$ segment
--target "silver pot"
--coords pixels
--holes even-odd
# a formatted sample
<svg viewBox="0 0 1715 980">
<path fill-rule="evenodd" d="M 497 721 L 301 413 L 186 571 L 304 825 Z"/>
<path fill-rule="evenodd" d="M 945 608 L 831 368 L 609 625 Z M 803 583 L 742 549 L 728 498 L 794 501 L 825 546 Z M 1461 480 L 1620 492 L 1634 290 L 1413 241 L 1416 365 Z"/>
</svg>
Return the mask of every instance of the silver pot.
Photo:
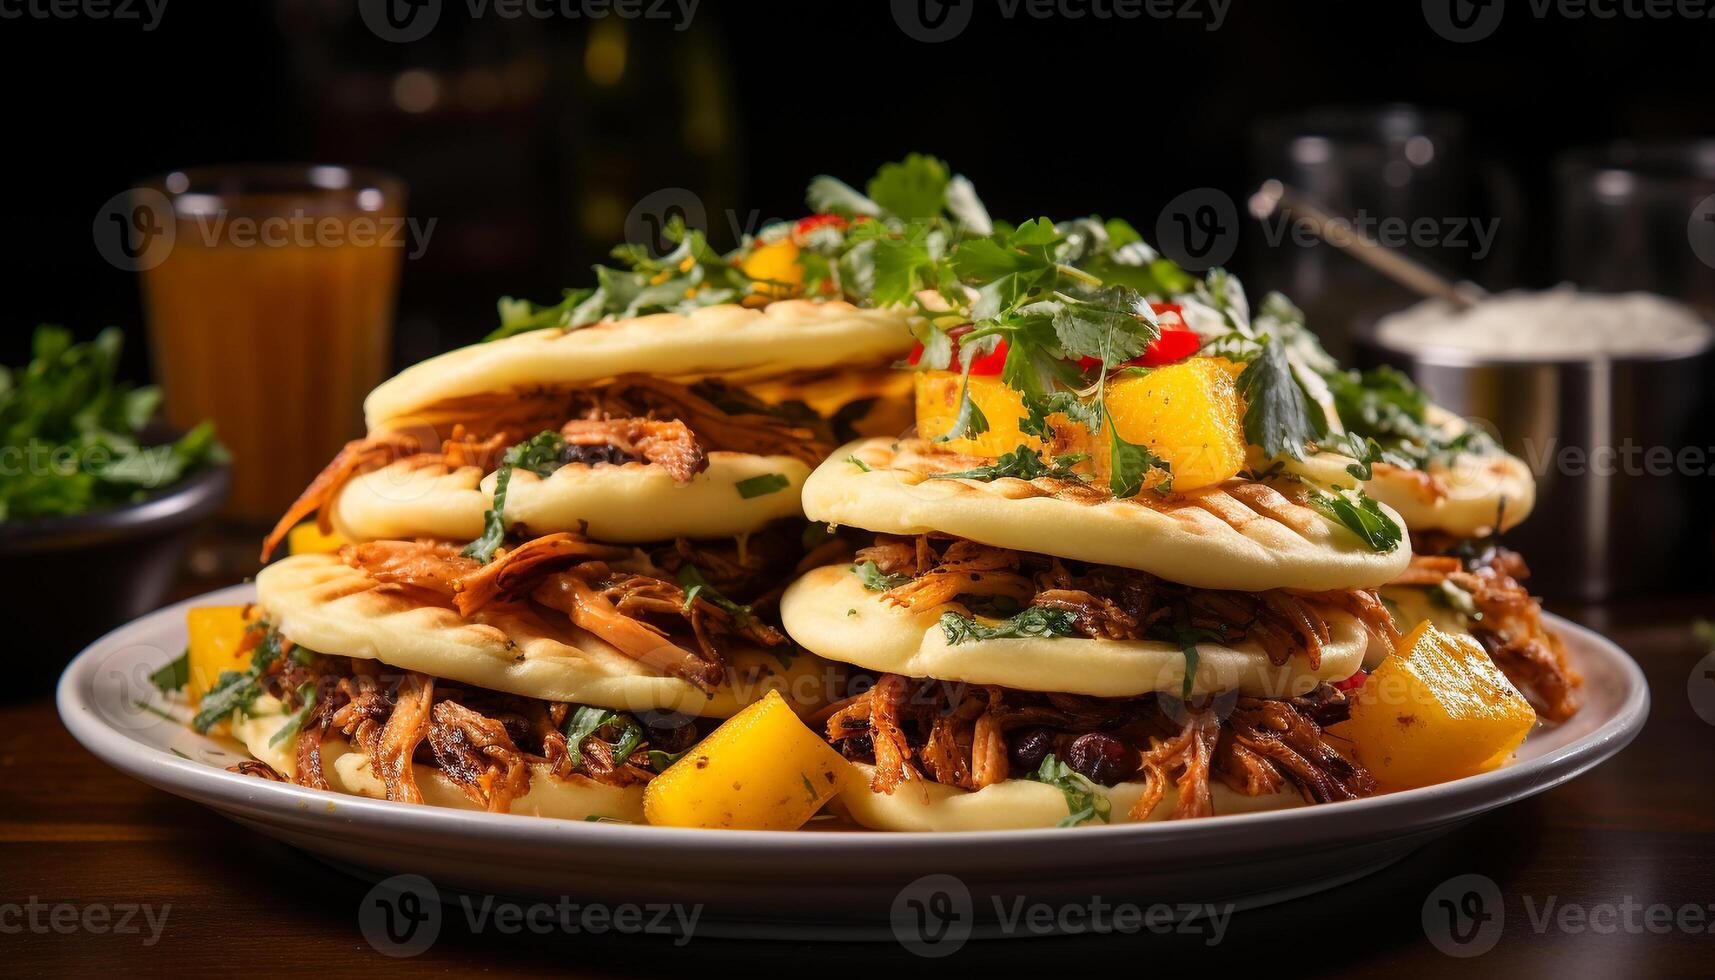
<svg viewBox="0 0 1715 980">
<path fill-rule="evenodd" d="M 1708 581 L 1715 550 L 1711 521 L 1715 503 L 1715 409 L 1711 380 L 1715 358 L 1708 343 L 1696 353 L 1672 356 L 1533 361 L 1494 359 L 1455 349 L 1400 350 L 1380 345 L 1367 327 L 1357 333 L 1358 361 L 1366 366 L 1388 363 L 1410 374 L 1438 403 L 1488 430 L 1531 467 L 1538 484 L 1538 502 L 1530 518 L 1507 535 L 1507 543 L 1525 557 L 1532 570 L 1532 591 L 1553 597 L 1593 601 L 1630 593 L 1689 591 Z"/>
</svg>

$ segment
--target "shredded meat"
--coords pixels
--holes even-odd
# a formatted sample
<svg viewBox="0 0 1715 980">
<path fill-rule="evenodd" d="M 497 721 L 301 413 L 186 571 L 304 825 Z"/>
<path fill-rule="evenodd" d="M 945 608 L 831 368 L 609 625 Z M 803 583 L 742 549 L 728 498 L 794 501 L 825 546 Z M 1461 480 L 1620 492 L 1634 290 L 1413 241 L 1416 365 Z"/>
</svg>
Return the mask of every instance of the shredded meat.
<svg viewBox="0 0 1715 980">
<path fill-rule="evenodd" d="M 740 638 L 767 646 L 784 645 L 786 636 L 743 607 L 720 603 L 701 591 L 693 595 L 655 569 L 641 572 L 619 563 L 634 558 L 632 549 L 594 543 L 566 531 L 537 538 L 499 554 L 484 566 L 444 543 L 387 541 L 347 546 L 340 551 L 342 560 L 383 583 L 418 590 L 423 597 L 452 608 L 468 619 L 495 604 L 533 602 L 564 614 L 574 625 L 597 635 L 640 664 L 687 680 L 705 691 L 712 691 L 725 677 L 724 651 L 729 639 Z M 685 553 L 702 558 L 704 554 L 685 542 L 671 552 L 678 567 L 685 565 Z"/>
<path fill-rule="evenodd" d="M 248 759 L 227 767 L 227 771 L 242 775 L 252 776 L 275 782 L 289 782 L 285 776 L 266 763 L 259 760 Z"/>
<path fill-rule="evenodd" d="M 358 695 L 334 713 L 331 724 L 340 730 L 369 757 L 373 771 L 383 784 L 387 800 L 422 804 L 423 799 L 412 768 L 412 760 L 418 745 L 427 734 L 430 707 L 434 694 L 434 679 L 410 672 L 400 679 L 396 692 L 390 694 L 379 687 L 366 685 Z"/>
<path fill-rule="evenodd" d="M 1442 537 L 1425 535 L 1414 539 L 1414 549 L 1443 549 L 1464 554 L 1414 554 L 1410 567 L 1390 585 L 1434 587 L 1446 582 L 1469 594 L 1478 615 L 1469 619 L 1468 628 L 1503 673 L 1530 699 L 1542 717 L 1557 722 L 1571 718 L 1579 708 L 1577 689 L 1583 682 L 1567 661 L 1565 647 L 1559 636 L 1542 624 L 1540 603 L 1519 580 L 1529 577 L 1529 570 L 1519 554 L 1496 546 L 1473 546 Z"/>
<path fill-rule="evenodd" d="M 506 812 L 512 800 L 528 792 L 530 777 L 523 754 L 514 743 L 503 724 L 452 701 L 443 701 L 433 706 L 433 723 L 427 729 L 426 734 L 439 769 L 474 802 L 490 812 Z"/>
<path fill-rule="evenodd" d="M 568 443 L 574 462 L 644 461 L 664 466 L 680 484 L 706 469 L 709 450 L 790 456 L 815 466 L 835 448 L 829 425 L 818 419 L 786 419 L 775 409 L 739 389 L 709 379 L 691 387 L 644 375 L 624 375 L 605 385 L 571 390 L 543 388 L 454 398 L 416 412 L 413 430 L 384 432 L 347 443 L 280 518 L 262 544 L 261 561 L 268 560 L 293 526 L 316 514 L 323 532 L 330 530 L 324 507 L 352 477 L 404 460 L 413 468 L 439 467 L 446 472 L 470 465 L 493 471 L 506 448 L 535 433 L 557 428 Z M 428 451 L 436 432 L 452 432 L 436 452 Z"/>
<path fill-rule="evenodd" d="M 1390 651 L 1399 637 L 1378 597 L 1368 590 L 1314 594 L 1275 590 L 1258 593 L 1197 589 L 1170 583 L 1140 571 L 1065 561 L 1057 558 L 987 546 L 944 535 L 919 535 L 913 540 L 879 535 L 874 545 L 856 552 L 858 561 L 872 561 L 886 574 L 911 576 L 910 580 L 885 593 L 886 600 L 904 608 L 931 608 L 948 603 L 1003 598 L 1019 608 L 1034 606 L 1071 612 L 1076 634 L 1092 638 L 1122 640 L 1177 637 L 1185 629 L 1208 630 L 1226 642 L 1256 641 L 1275 665 L 1285 664 L 1293 656 L 1304 656 L 1311 670 L 1319 669 L 1323 647 L 1333 636 L 1324 614 L 1330 607 L 1351 613 Z"/>
<path fill-rule="evenodd" d="M 689 427 L 682 421 L 632 418 L 572 419 L 561 427 L 561 434 L 569 447 L 609 447 L 627 459 L 635 459 L 662 466 L 678 484 L 685 484 L 708 467 L 708 458 Z"/>
<path fill-rule="evenodd" d="M 316 685 L 316 705 L 297 735 L 295 773 L 291 778 L 253 759 L 235 766 L 230 771 L 321 789 L 330 789 L 320 762 L 323 742 L 335 730 L 368 757 L 390 800 L 423 802 L 413 766 L 431 766 L 443 773 L 481 807 L 502 812 L 527 791 L 534 773 L 550 773 L 559 779 L 586 779 L 618 786 L 647 782 L 656 774 L 649 759 L 650 739 L 638 740 L 627 759 L 616 759 L 609 741 L 619 732 L 585 738 L 577 753 L 571 752 L 564 729 L 574 706 L 459 686 L 414 673 L 390 675 L 376 662 L 312 654 L 303 658 L 281 657 L 262 680 L 267 691 L 279 692 L 290 709 L 302 707 L 296 689 L 305 682 Z M 696 740 L 695 728 L 681 726 L 680 740 L 669 745 L 675 752 Z"/>
<path fill-rule="evenodd" d="M 319 514 L 318 525 L 324 533 L 332 530 L 324 507 L 351 478 L 403 459 L 413 468 L 437 466 L 451 470 L 468 464 L 489 468 L 498 464 L 499 455 L 514 438 L 509 432 L 496 433 L 485 439 L 472 438 L 461 426 L 454 426 L 451 438 L 444 441 L 438 453 L 424 452 L 422 439 L 408 432 L 387 432 L 348 442 L 312 481 L 281 517 L 263 542 L 260 560 L 266 563 L 292 528 L 312 515 Z"/>
<path fill-rule="evenodd" d="M 1048 737 L 1061 760 L 1073 757 L 1066 750 L 1082 736 L 1096 732 L 1120 742 L 1133 765 L 1118 772 L 1118 778 L 1145 784 L 1131 816 L 1141 820 L 1155 811 L 1171 787 L 1177 790 L 1173 819 L 1210 815 L 1213 778 L 1246 795 L 1266 795 L 1295 787 L 1308 802 L 1324 802 L 1368 796 L 1377 789 L 1372 777 L 1338 750 L 1325 728 L 1344 718 L 1349 704 L 1338 690 L 1325 685 L 1305 697 L 1279 700 L 1235 696 L 1198 707 L 1159 695 L 1114 699 L 981 687 L 888 674 L 867 691 L 829 706 L 820 715 L 828 739 L 848 757 L 873 763 L 872 791 L 892 794 L 901 784 L 917 779 L 974 790 L 1006 780 L 1014 765 L 1009 739 Z"/>
</svg>

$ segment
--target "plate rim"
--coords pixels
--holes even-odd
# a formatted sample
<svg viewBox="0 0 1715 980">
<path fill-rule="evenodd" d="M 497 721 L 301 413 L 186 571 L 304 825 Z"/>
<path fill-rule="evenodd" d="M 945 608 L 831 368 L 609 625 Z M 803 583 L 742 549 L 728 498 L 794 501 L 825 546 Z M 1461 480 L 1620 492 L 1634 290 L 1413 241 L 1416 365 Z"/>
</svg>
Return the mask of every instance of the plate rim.
<svg viewBox="0 0 1715 980">
<path fill-rule="evenodd" d="M 1222 839 L 1264 826 L 1275 845 L 1291 844 L 1297 835 L 1319 840 L 1344 828 L 1374 834 L 1378 827 L 1409 828 L 1452 823 L 1557 787 L 1615 756 L 1633 740 L 1647 720 L 1651 701 L 1647 680 L 1636 660 L 1606 636 L 1556 615 L 1543 614 L 1551 627 L 1573 636 L 1613 664 L 1624 683 L 1623 696 L 1613 715 L 1591 732 L 1544 755 L 1522 763 L 1440 784 L 1349 801 L 1197 819 L 1078 827 L 1075 834 L 1052 828 L 963 831 L 849 831 L 836 833 L 680 828 L 565 820 L 409 805 L 255 779 L 144 744 L 106 722 L 95 707 L 90 675 L 106 654 L 131 645 L 196 605 L 239 605 L 255 600 L 255 585 L 246 583 L 191 597 L 150 613 L 104 634 L 72 659 L 57 682 L 55 702 L 62 724 L 85 749 L 113 768 L 158 789 L 226 813 L 239 810 L 250 816 L 325 835 L 330 821 L 366 823 L 391 832 L 463 840 L 507 839 L 508 847 L 576 846 L 585 850 L 624 852 L 643 844 L 656 851 L 777 854 L 783 847 L 824 858 L 873 857 L 877 847 L 904 854 L 928 851 L 944 863 L 965 851 L 982 852 L 1009 845 L 1036 844 L 1049 836 L 1069 847 L 1101 847 Z"/>
</svg>

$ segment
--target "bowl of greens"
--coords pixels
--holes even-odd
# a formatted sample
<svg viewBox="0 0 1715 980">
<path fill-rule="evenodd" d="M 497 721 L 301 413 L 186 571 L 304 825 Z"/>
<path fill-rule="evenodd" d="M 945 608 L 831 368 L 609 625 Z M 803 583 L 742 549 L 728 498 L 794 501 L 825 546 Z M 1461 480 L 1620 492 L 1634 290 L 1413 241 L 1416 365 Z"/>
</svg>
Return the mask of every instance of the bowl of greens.
<svg viewBox="0 0 1715 980">
<path fill-rule="evenodd" d="M 30 364 L 14 369 L 0 367 L 0 587 L 11 610 L 9 640 L 32 652 L 28 660 L 48 666 L 114 626 L 155 609 L 167 595 L 184 555 L 191 529 L 221 506 L 229 481 L 226 455 L 208 422 L 178 433 L 155 421 L 162 397 L 158 387 L 128 385 L 117 378 L 123 335 L 112 327 L 88 342 L 76 343 L 68 330 L 44 325 L 35 332 Z"/>
</svg>

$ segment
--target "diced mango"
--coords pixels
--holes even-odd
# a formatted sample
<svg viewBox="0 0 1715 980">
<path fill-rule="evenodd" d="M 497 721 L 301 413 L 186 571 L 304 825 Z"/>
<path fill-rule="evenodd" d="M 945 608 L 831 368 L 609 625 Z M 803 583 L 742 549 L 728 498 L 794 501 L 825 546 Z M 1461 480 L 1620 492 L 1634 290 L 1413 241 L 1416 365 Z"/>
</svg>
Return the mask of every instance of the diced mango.
<svg viewBox="0 0 1715 980">
<path fill-rule="evenodd" d="M 1106 404 L 1119 436 L 1128 442 L 1143 445 L 1171 466 L 1173 490 L 1183 492 L 1219 483 L 1236 475 L 1246 463 L 1246 444 L 1242 426 L 1243 408 L 1232 374 L 1224 367 L 1225 362 L 1210 358 L 1193 358 L 1138 374 L 1123 373 L 1106 388 Z M 1107 475 L 1108 440 L 1097 439 L 1093 455 L 1098 475 Z M 1161 480 L 1154 474 L 1146 486 Z"/>
<path fill-rule="evenodd" d="M 315 521 L 294 526 L 288 533 L 287 541 L 289 553 L 293 555 L 336 552 L 348 542 L 336 531 L 322 532 Z"/>
<path fill-rule="evenodd" d="M 1397 652 L 1385 658 L 1355 695 L 1350 718 L 1332 731 L 1352 741 L 1357 759 L 1384 785 L 1403 788 L 1434 784 L 1481 772 L 1502 764 L 1525 738 L 1537 719 L 1533 709 L 1492 662 L 1480 644 L 1468 635 L 1443 632 L 1424 620 L 1401 643 Z"/>
<path fill-rule="evenodd" d="M 741 272 L 754 279 L 767 280 L 769 282 L 753 284 L 755 295 L 767 299 L 777 299 L 789 297 L 797 293 L 803 282 L 804 268 L 798 263 L 799 247 L 788 238 L 758 247 L 740 263 Z"/>
<path fill-rule="evenodd" d="M 815 732 L 804 725 L 779 693 L 773 691 L 726 721 L 667 770 L 650 781 L 645 790 L 644 813 L 650 824 L 684 827 L 778 830 L 797 830 L 840 791 L 851 772 L 850 765 Z"/>
<path fill-rule="evenodd" d="M 1186 491 L 1218 483 L 1235 476 L 1246 463 L 1246 446 L 1242 427 L 1243 409 L 1229 361 L 1213 358 L 1195 358 L 1142 373 L 1124 372 L 1109 382 L 1104 398 L 1119 435 L 1129 442 L 1143 445 L 1170 464 L 1174 490 Z M 1085 454 L 1092 460 L 1086 468 L 1103 480 L 1109 472 L 1109 439 L 1059 415 L 1049 417 L 1055 436 L 1052 445 L 1020 432 L 1019 421 L 1025 414 L 1020 394 L 993 375 L 969 378 L 971 398 L 988 422 L 988 431 L 974 438 L 951 439 L 942 445 L 950 451 L 975 456 L 997 457 L 1023 445 L 1049 455 Z M 964 378 L 957 372 L 931 371 L 915 375 L 918 436 L 932 440 L 951 432 L 957 417 Z M 1159 472 L 1146 485 L 1161 481 Z"/>
<path fill-rule="evenodd" d="M 228 671 L 243 671 L 249 669 L 252 653 L 244 647 L 244 635 L 254 617 L 246 615 L 247 607 L 235 606 L 192 608 L 187 614 L 188 650 L 188 695 L 194 704 L 215 684 L 221 673 Z"/>
<path fill-rule="evenodd" d="M 1047 421 L 1055 436 L 1052 443 L 1023 433 L 1019 425 L 1025 414 L 1022 396 L 995 376 L 971 376 L 969 380 L 971 399 L 988 422 L 988 430 L 977 437 L 950 439 L 940 445 L 949 452 L 985 457 L 999 457 L 1024 445 L 1051 456 L 1087 453 L 1088 430 L 1059 414 L 1050 415 Z M 917 430 L 919 438 L 935 440 L 952 431 L 957 418 L 964 382 L 962 373 L 946 371 L 925 371 L 915 373 Z"/>
</svg>

